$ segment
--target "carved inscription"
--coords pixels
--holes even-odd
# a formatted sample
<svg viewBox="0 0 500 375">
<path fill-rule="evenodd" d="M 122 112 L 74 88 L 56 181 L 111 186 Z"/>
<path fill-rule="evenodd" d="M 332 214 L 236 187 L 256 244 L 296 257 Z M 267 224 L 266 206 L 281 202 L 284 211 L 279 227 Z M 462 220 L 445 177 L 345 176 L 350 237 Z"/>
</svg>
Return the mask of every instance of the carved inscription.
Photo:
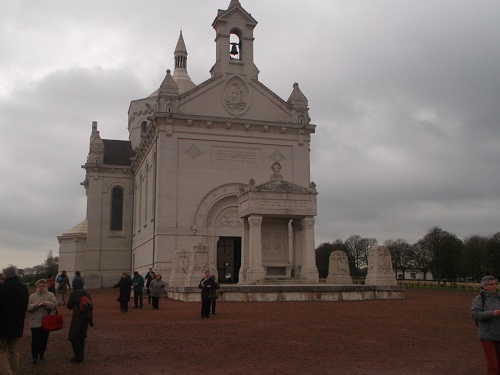
<svg viewBox="0 0 500 375">
<path fill-rule="evenodd" d="M 213 160 L 217 162 L 230 163 L 236 163 L 248 165 L 258 163 L 258 150 L 247 149 L 225 148 L 212 148 L 212 156 Z"/>
<path fill-rule="evenodd" d="M 270 200 L 258 200 L 258 208 L 269 209 L 284 209 L 303 210 L 307 210 L 311 209 L 311 203 L 307 201 L 292 201 Z"/>
</svg>

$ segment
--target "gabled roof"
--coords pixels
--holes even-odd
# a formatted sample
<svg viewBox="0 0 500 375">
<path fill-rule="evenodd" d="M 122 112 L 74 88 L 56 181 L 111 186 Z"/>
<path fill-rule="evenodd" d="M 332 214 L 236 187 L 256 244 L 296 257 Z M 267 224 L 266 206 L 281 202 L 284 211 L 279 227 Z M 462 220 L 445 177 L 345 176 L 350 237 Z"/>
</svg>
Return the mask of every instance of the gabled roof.
<svg viewBox="0 0 500 375">
<path fill-rule="evenodd" d="M 104 147 L 104 157 L 103 164 L 124 165 L 131 165 L 131 157 L 135 156 L 135 151 L 132 150 L 131 143 L 130 141 L 117 140 L 103 139 Z"/>
</svg>

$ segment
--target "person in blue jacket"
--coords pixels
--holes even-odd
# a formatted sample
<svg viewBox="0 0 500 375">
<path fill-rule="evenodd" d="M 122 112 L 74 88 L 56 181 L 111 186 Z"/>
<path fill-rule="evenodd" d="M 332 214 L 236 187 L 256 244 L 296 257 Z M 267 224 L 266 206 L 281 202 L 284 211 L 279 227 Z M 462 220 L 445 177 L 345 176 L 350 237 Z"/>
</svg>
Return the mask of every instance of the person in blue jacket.
<svg viewBox="0 0 500 375">
<path fill-rule="evenodd" d="M 134 308 L 143 308 L 143 293 L 145 279 L 138 273 L 138 271 L 134 271 L 132 281 L 133 288 L 134 294 Z"/>
</svg>

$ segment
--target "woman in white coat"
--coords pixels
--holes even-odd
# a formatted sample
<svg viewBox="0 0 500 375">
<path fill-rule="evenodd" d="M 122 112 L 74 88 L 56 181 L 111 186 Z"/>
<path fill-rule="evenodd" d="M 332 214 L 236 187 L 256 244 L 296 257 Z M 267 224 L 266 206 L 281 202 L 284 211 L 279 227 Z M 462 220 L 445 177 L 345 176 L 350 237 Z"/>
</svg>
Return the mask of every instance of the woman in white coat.
<svg viewBox="0 0 500 375">
<path fill-rule="evenodd" d="M 47 282 L 44 278 L 36 282 L 36 291 L 29 298 L 27 310 L 30 314 L 30 325 L 32 336 L 31 350 L 32 352 L 32 363 L 36 364 L 38 360 L 44 360 L 44 355 L 47 345 L 49 333 L 48 331 L 44 331 L 42 327 L 42 318 L 57 308 L 57 303 L 55 295 L 47 290 Z"/>
</svg>

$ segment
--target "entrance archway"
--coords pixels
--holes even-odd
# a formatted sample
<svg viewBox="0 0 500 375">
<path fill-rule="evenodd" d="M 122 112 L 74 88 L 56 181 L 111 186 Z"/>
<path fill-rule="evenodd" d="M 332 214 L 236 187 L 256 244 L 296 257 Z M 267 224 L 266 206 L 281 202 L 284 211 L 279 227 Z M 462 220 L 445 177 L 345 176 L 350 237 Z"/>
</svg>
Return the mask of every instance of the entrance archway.
<svg viewBox="0 0 500 375">
<path fill-rule="evenodd" d="M 217 269 L 219 282 L 226 282 L 225 276 L 228 270 L 226 265 L 230 265 L 231 277 L 230 283 L 238 283 L 239 279 L 239 271 L 241 263 L 241 237 L 219 237 L 217 244 Z"/>
</svg>

